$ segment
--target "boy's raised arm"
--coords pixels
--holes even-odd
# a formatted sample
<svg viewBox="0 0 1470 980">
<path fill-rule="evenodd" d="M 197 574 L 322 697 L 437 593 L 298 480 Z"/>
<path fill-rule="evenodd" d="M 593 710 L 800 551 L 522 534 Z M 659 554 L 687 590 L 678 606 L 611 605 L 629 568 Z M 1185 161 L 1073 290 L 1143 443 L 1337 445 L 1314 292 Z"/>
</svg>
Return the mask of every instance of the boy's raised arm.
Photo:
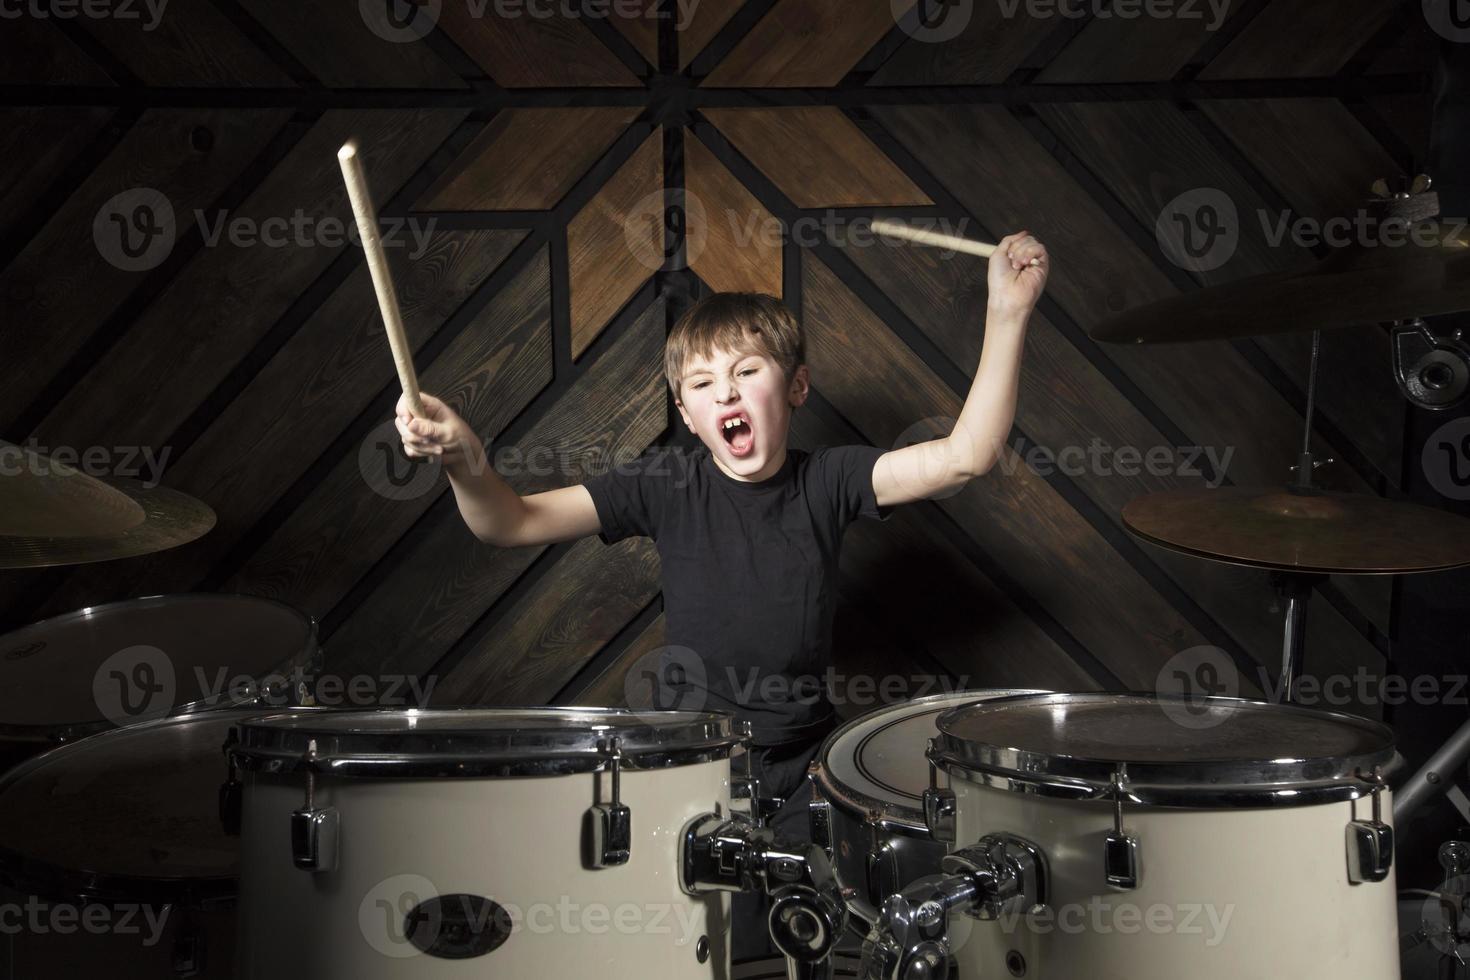
<svg viewBox="0 0 1470 980">
<path fill-rule="evenodd" d="M 398 402 L 396 424 L 408 457 L 440 457 L 464 522 L 479 540 L 502 548 L 554 543 L 596 534 L 601 527 L 590 493 L 580 484 L 521 497 L 489 464 L 483 442 L 463 420 L 441 400 L 426 393 L 420 393 L 426 417 L 414 417 L 403 398 Z"/>
</svg>

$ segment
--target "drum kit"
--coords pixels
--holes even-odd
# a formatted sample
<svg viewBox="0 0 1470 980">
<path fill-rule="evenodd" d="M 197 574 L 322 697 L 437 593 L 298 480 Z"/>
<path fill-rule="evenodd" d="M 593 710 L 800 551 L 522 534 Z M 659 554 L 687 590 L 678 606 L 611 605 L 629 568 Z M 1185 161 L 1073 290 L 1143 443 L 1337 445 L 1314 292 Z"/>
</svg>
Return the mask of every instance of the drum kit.
<svg viewBox="0 0 1470 980">
<path fill-rule="evenodd" d="M 157 596 L 92 607 L 0 636 L 0 909 L 21 905 L 45 927 L 18 934 L 0 916 L 7 961 L 29 977 L 105 967 L 116 976 L 388 978 L 666 977 L 731 980 L 731 894 L 768 896 L 770 934 L 791 978 L 833 977 L 839 939 L 860 944 L 864 980 L 997 977 L 1101 980 L 1333 975 L 1350 980 L 1399 976 L 1391 779 L 1402 768 L 1392 731 L 1378 722 L 1290 703 L 1311 583 L 1328 574 L 1402 574 L 1470 565 L 1470 521 L 1402 502 L 1333 493 L 1314 487 L 1306 439 L 1290 486 L 1149 494 L 1124 510 L 1124 525 L 1141 540 L 1209 560 L 1267 569 L 1288 584 L 1282 703 L 1158 694 L 964 691 L 890 705 L 846 722 L 826 739 L 810 768 L 809 840 L 776 833 L 766 818 L 780 804 L 731 766 L 751 735 L 725 713 L 561 707 L 342 709 L 317 706 L 311 682 L 323 663 L 313 619 L 283 604 L 241 595 Z M 1252 316 L 1264 329 L 1319 328 L 1358 320 L 1469 308 L 1465 241 L 1400 259 L 1379 283 L 1351 259 L 1134 310 L 1095 331 L 1099 340 L 1162 341 L 1238 335 Z M 0 567 L 15 570 L 144 555 L 207 532 L 215 516 L 182 493 L 95 479 L 24 449 L 27 466 L 4 480 Z M 340 153 L 402 383 L 412 402 L 418 391 L 354 147 Z M 1458 339 L 1432 335 L 1436 353 L 1404 370 L 1442 408 L 1465 396 L 1452 362 Z M 1291 324 L 1260 324 L 1272 296 L 1311 295 L 1287 314 Z M 151 925 L 141 948 L 125 949 L 123 916 Z M 1470 737 L 1430 761 L 1444 772 L 1470 753 Z M 1310 430 L 1320 333 L 1314 337 L 1306 429 Z M 57 925 L 87 917 L 112 927 L 85 932 Z"/>
</svg>

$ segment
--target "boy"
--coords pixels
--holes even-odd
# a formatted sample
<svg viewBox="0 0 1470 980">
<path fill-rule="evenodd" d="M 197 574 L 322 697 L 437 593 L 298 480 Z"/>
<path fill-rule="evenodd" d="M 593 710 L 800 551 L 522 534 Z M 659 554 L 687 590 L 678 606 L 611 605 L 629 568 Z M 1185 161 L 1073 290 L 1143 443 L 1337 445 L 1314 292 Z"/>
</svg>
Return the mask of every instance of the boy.
<svg viewBox="0 0 1470 980">
<path fill-rule="evenodd" d="M 655 538 L 661 559 L 667 642 L 702 688 L 704 708 L 731 711 L 753 727 L 751 762 L 763 796 L 786 800 L 772 823 L 781 834 L 809 840 L 805 818 L 809 787 L 804 772 L 836 718 L 818 682 L 828 660 L 841 533 L 857 515 L 883 520 L 895 505 L 946 493 L 988 470 L 1004 447 L 1013 420 L 1025 327 L 1050 271 L 1044 247 L 1025 231 L 1003 238 L 989 262 L 985 338 L 979 367 L 957 424 L 947 437 L 887 452 L 864 445 L 803 452 L 786 448 L 790 416 L 808 397 L 810 380 L 800 325 L 776 298 L 755 294 L 716 293 L 695 304 L 675 325 L 666 343 L 666 374 L 683 422 L 702 444 L 691 453 L 661 447 L 577 485 L 520 497 L 487 465 L 483 444 L 458 416 L 434 396 L 422 395 L 426 418 L 413 418 L 400 398 L 397 423 L 407 456 L 440 456 L 465 522 L 480 540 L 501 547 L 547 544 L 597 534 L 608 545 L 636 533 Z M 738 961 L 767 950 L 761 897 L 736 895 L 733 952 Z"/>
</svg>

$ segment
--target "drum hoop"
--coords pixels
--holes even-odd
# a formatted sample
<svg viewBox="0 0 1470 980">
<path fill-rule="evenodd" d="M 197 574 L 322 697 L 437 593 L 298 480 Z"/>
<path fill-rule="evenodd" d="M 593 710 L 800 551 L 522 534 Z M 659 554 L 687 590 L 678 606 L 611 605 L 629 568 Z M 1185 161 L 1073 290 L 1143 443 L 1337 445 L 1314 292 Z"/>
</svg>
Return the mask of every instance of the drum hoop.
<svg viewBox="0 0 1470 980">
<path fill-rule="evenodd" d="M 186 904 L 193 905 L 232 896 L 237 892 L 238 875 L 184 876 L 144 876 L 68 868 L 26 854 L 6 845 L 0 845 L 0 878 L 13 886 L 56 901 L 71 898 L 107 901 L 131 901 Z M 0 775 L 0 807 L 5 805 L 5 792 L 16 783 L 49 764 L 60 753 L 73 754 L 108 740 L 174 726 L 202 717 L 210 721 L 225 721 L 218 712 L 237 711 L 243 718 L 254 714 L 248 706 L 195 712 L 189 715 L 174 715 L 104 731 L 53 748 L 28 759 Z M 228 734 L 220 747 L 220 782 L 224 783 L 227 773 L 224 748 L 228 743 Z M 300 707 L 290 711 L 318 711 L 331 710 Z"/>
<path fill-rule="evenodd" d="M 189 602 L 201 599 L 242 599 L 275 606 L 294 614 L 306 623 L 306 634 L 302 647 L 254 679 L 257 683 L 274 674 L 288 673 L 297 667 L 312 677 L 321 671 L 322 653 L 319 641 L 319 622 L 313 614 L 275 599 L 239 593 L 167 593 L 121 600 L 70 611 L 20 627 L 11 634 L 67 621 L 84 615 L 121 607 L 137 607 L 143 604 Z M 0 722 L 0 740 L 36 744 L 64 744 L 124 727 L 103 718 L 93 720 L 30 725 Z M 258 692 L 253 696 L 232 696 L 227 692 L 175 706 L 162 720 L 213 710 L 228 710 L 261 703 L 264 694 Z M 274 705 L 267 710 L 280 710 L 286 706 Z"/>
<path fill-rule="evenodd" d="M 1123 800 L 1142 805 L 1183 808 L 1290 806 L 1356 799 L 1368 794 L 1374 785 L 1365 777 L 1377 768 L 1393 771 L 1401 760 L 1396 750 L 1392 730 L 1380 723 L 1344 713 L 1294 705 L 1269 705 L 1273 709 L 1304 713 L 1374 731 L 1387 743 L 1382 749 L 1354 756 L 1287 759 L 1157 763 L 1048 754 L 961 738 L 944 727 L 958 718 L 959 707 L 937 718 L 939 734 L 929 758 L 953 777 L 970 778 L 996 788 L 1069 799 L 1114 799 L 1114 779 L 1122 773 Z M 1123 696 L 1159 699 L 1131 691 L 1081 694 L 1028 695 L 988 700 L 987 705 L 1057 698 L 1084 700 Z M 1260 701 L 1212 696 L 1193 700 L 1228 705 L 1268 705 Z"/>
<path fill-rule="evenodd" d="M 564 712 L 583 720 L 641 718 L 668 715 L 663 727 L 650 723 L 613 729 L 592 727 L 480 731 L 472 729 L 361 732 L 287 727 L 282 715 L 263 715 L 237 725 L 238 739 L 229 756 L 241 770 L 277 774 L 307 770 L 323 774 L 362 778 L 497 778 L 564 775 L 605 771 L 611 765 L 607 739 L 614 734 L 620 739 L 620 768 L 625 771 L 653 770 L 725 760 L 747 737 L 735 732 L 733 715 L 725 712 L 641 712 L 609 708 L 535 708 L 494 709 L 459 707 L 420 710 L 419 715 L 446 716 L 498 710 L 543 713 Z M 363 719 L 403 715 L 400 709 L 333 711 L 334 716 Z M 310 742 L 316 742 L 316 756 L 308 763 L 305 753 Z"/>
</svg>

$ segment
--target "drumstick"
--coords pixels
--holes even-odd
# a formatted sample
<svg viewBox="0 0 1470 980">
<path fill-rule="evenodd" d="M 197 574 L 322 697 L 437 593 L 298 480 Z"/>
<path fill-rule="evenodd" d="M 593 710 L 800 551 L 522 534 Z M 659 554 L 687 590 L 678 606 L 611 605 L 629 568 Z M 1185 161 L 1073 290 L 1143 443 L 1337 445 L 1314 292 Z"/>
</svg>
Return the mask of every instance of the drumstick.
<svg viewBox="0 0 1470 980">
<path fill-rule="evenodd" d="M 415 416 L 425 417 L 411 351 L 406 336 L 391 275 L 379 233 L 378 221 L 355 140 L 343 145 L 337 153 L 367 260 L 402 390 L 407 397 L 408 407 Z"/>
<path fill-rule="evenodd" d="M 921 229 L 887 219 L 875 219 L 871 226 L 875 233 L 906 239 L 919 244 L 950 249 L 954 251 L 975 255 L 987 259 L 996 251 L 997 246 L 952 235 Z M 1029 264 L 1035 266 L 1040 264 L 1039 258 L 1032 258 Z"/>
</svg>

